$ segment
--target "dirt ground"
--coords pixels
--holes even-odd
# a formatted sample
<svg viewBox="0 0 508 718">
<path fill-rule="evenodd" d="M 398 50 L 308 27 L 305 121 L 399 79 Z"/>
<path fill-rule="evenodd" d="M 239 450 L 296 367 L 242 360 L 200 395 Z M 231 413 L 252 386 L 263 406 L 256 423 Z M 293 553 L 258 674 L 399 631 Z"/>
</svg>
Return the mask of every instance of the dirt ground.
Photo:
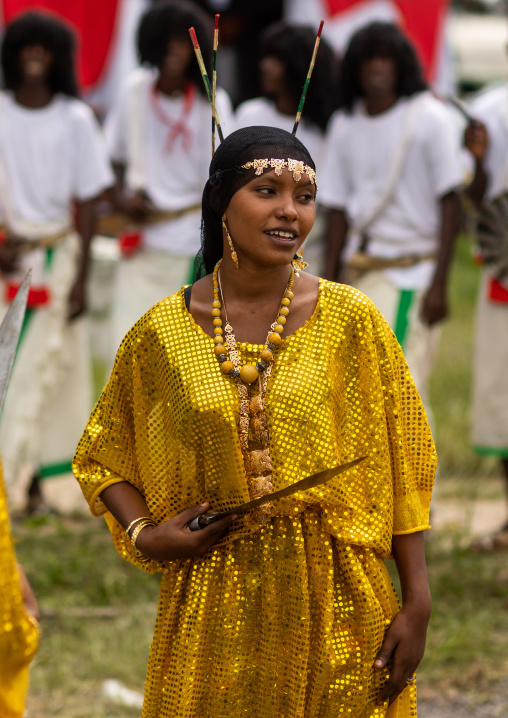
<svg viewBox="0 0 508 718">
<path fill-rule="evenodd" d="M 418 718 L 508 718 L 508 680 L 496 687 L 495 694 L 489 698 L 483 697 L 473 698 L 469 696 L 459 695 L 452 697 L 442 696 L 429 698 L 420 697 L 418 701 Z"/>
</svg>

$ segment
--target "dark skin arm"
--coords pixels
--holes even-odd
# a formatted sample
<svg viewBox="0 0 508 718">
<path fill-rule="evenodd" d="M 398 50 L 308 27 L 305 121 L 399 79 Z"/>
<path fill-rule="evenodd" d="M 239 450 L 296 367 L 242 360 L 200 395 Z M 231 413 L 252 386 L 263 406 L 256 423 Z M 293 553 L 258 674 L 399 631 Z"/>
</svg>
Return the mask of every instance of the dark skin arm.
<svg viewBox="0 0 508 718">
<path fill-rule="evenodd" d="M 348 230 L 348 222 L 344 210 L 328 209 L 327 224 L 325 239 L 325 265 L 324 278 L 333 281 L 338 281 L 343 269 L 342 262 L 342 255 L 345 247 Z"/>
<path fill-rule="evenodd" d="M 199 531 L 191 532 L 187 525 L 192 519 L 209 511 L 209 503 L 204 503 L 186 510 L 169 520 L 155 527 L 148 526 L 139 533 L 135 546 L 148 558 L 158 561 L 170 561 L 183 558 L 191 558 L 200 556 L 207 552 L 211 546 L 219 540 L 237 515 L 228 516 Z M 144 499 L 136 488 L 126 481 L 108 487 L 101 494 L 101 498 L 108 509 L 121 525 L 126 529 L 135 518 L 150 517 L 150 512 Z"/>
<path fill-rule="evenodd" d="M 453 255 L 453 249 L 459 226 L 459 200 L 456 192 L 451 192 L 440 198 L 441 215 L 438 256 L 435 273 L 431 284 L 427 292 L 422 308 L 422 320 L 430 326 L 442 321 L 448 314 L 447 288 L 449 271 Z"/>
<path fill-rule="evenodd" d="M 69 297 L 69 310 L 68 317 L 70 321 L 74 320 L 83 314 L 86 310 L 86 284 L 88 275 L 90 260 L 90 251 L 91 241 L 95 231 L 95 223 L 96 217 L 95 213 L 96 203 L 96 198 L 77 203 L 77 230 L 81 240 L 81 256 L 77 276 Z"/>
<path fill-rule="evenodd" d="M 124 164 L 120 163 L 114 163 L 113 167 L 115 175 L 115 186 L 113 192 L 113 203 L 118 209 L 134 219 L 137 223 L 145 220 L 149 214 L 157 209 L 147 194 L 143 190 L 139 190 L 132 194 L 127 194 L 125 190 L 125 174 L 126 168 Z"/>
<path fill-rule="evenodd" d="M 464 138 L 464 144 L 473 157 L 475 162 L 475 169 L 473 179 L 469 186 L 465 190 L 467 195 L 477 207 L 480 206 L 484 198 L 488 182 L 488 176 L 485 170 L 484 161 L 489 142 L 488 132 L 485 126 L 480 122 L 475 120 L 466 127 Z"/>
<path fill-rule="evenodd" d="M 431 599 L 425 560 L 423 531 L 411 534 L 394 536 L 392 548 L 401 584 L 402 596 L 402 607 L 392 622 L 387 632 L 381 648 L 375 660 L 374 667 L 379 670 L 392 661 L 389 679 L 377 700 L 377 705 L 382 705 L 387 699 L 391 704 L 406 687 L 408 679 L 412 677 L 424 654 L 427 628 L 431 613 Z"/>
</svg>

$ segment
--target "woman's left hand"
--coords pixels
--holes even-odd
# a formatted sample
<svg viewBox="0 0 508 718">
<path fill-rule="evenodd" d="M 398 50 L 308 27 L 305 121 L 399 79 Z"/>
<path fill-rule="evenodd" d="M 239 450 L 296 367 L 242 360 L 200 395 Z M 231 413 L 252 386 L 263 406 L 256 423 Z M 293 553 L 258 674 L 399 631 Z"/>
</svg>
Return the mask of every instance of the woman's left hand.
<svg viewBox="0 0 508 718">
<path fill-rule="evenodd" d="M 396 616 L 390 626 L 387 632 L 381 648 L 376 656 L 374 667 L 378 670 L 385 667 L 391 660 L 391 667 L 389 679 L 377 699 L 377 705 L 381 705 L 388 700 L 390 704 L 395 700 L 408 685 L 408 680 L 412 678 L 416 669 L 424 655 L 427 628 L 431 612 L 422 607 L 416 607 L 404 606 Z"/>
</svg>

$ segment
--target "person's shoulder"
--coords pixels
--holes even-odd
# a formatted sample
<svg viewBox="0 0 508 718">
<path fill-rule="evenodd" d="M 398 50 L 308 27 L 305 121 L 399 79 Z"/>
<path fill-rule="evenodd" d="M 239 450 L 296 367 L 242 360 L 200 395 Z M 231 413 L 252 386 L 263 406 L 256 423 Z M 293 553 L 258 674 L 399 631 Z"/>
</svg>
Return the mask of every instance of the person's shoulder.
<svg viewBox="0 0 508 718">
<path fill-rule="evenodd" d="M 149 85 L 155 80 L 156 72 L 152 68 L 144 67 L 138 67 L 131 71 L 124 80 L 122 86 L 125 91 L 127 91 L 140 85 Z"/>
<path fill-rule="evenodd" d="M 431 92 L 427 91 L 414 96 L 413 95 L 412 101 L 418 104 L 419 113 L 422 124 L 427 121 L 432 121 L 443 122 L 451 124 L 453 120 L 452 111 L 450 107 L 442 100 L 436 97 Z"/>
<path fill-rule="evenodd" d="M 144 350 L 143 347 L 148 343 L 152 342 L 154 336 L 164 335 L 166 329 L 182 324 L 179 320 L 185 311 L 184 294 L 185 286 L 181 289 L 156 303 L 147 311 L 138 320 L 131 328 L 126 335 L 122 343 L 126 349 L 130 347 L 130 351 Z"/>
<path fill-rule="evenodd" d="M 347 132 L 350 127 L 354 127 L 354 114 L 349 114 L 340 109 L 335 111 L 329 119 L 325 133 L 325 141 L 334 141 L 338 140 Z"/>
<path fill-rule="evenodd" d="M 321 296 L 322 306 L 327 317 L 326 322 L 333 333 L 355 344 L 382 344 L 391 345 L 394 340 L 394 335 L 385 318 L 373 301 L 359 290 L 351 286 L 326 280 L 321 280 Z"/>
<path fill-rule="evenodd" d="M 156 72 L 152 68 L 142 67 L 138 67 L 131 71 L 123 80 L 120 85 L 118 94 L 115 105 L 122 107 L 132 95 L 136 96 L 139 93 L 143 93 L 149 89 L 155 80 Z"/>
<path fill-rule="evenodd" d="M 57 101 L 64 110 L 67 118 L 72 125 L 79 127 L 94 125 L 97 123 L 97 119 L 91 107 L 81 100 L 77 98 L 63 95 L 57 95 Z"/>
<path fill-rule="evenodd" d="M 4 89 L 0 89 L 0 102 L 2 106 L 1 109 L 2 112 L 6 112 L 10 114 L 11 112 L 15 111 L 16 105 L 13 95 L 12 91 Z"/>
<path fill-rule="evenodd" d="M 482 113 L 500 110 L 506 113 L 506 107 L 508 100 L 508 85 L 505 83 L 494 87 L 490 87 L 482 91 L 470 104 L 470 109 L 472 113 Z"/>
<path fill-rule="evenodd" d="M 338 310 L 342 314 L 346 313 L 352 318 L 357 317 L 362 314 L 366 316 L 377 310 L 372 300 L 360 291 L 352 286 L 328 280 L 321 279 L 321 294 L 324 305 L 333 312 Z"/>
<path fill-rule="evenodd" d="M 145 315 L 146 321 L 157 321 L 162 317 L 168 317 L 169 315 L 180 314 L 184 308 L 184 294 L 185 286 L 179 290 L 161 300 L 151 307 Z"/>
</svg>

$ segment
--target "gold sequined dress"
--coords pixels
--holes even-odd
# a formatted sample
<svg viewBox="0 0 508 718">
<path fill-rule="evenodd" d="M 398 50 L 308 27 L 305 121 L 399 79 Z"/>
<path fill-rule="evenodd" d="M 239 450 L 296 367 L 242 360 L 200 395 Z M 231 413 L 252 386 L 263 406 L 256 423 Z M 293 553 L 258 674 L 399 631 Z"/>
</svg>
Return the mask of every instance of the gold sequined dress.
<svg viewBox="0 0 508 718">
<path fill-rule="evenodd" d="M 227 535 L 202 558 L 138 565 L 148 571 L 162 570 L 159 609 L 145 687 L 144 718 L 367 718 L 416 716 L 416 691 L 414 683 L 388 708 L 374 705 L 388 673 L 373 671 L 373 662 L 387 627 L 400 607 L 383 559 L 390 556 L 392 536 L 426 529 L 436 457 L 425 413 L 394 335 L 372 302 L 354 288 L 320 280 L 317 307 L 308 322 L 282 342 L 268 382 L 266 407 L 275 490 L 325 468 L 366 455 L 368 460 L 325 485 L 274 503 L 265 525 L 246 515 L 235 522 Z M 213 350 L 213 340 L 193 320 L 186 309 L 183 290 L 156 305 L 131 330 L 120 347 L 112 377 L 94 411 L 76 452 L 74 471 L 95 516 L 106 512 L 99 493 L 114 482 L 129 481 L 144 495 L 154 520 L 160 523 L 193 505 L 208 501 L 214 510 L 226 510 L 251 498 L 237 431 L 239 396 L 233 379 L 222 374 Z M 117 549 L 127 560 L 121 527 L 106 513 Z M 239 344 L 242 362 L 259 355 L 257 345 Z"/>
<path fill-rule="evenodd" d="M 39 639 L 39 631 L 34 620 L 30 618 L 24 606 L 21 587 L 10 529 L 7 501 L 2 469 L 0 465 L 0 718 L 20 718 L 24 715 L 25 697 L 28 685 L 29 664 L 37 650 Z"/>
</svg>

